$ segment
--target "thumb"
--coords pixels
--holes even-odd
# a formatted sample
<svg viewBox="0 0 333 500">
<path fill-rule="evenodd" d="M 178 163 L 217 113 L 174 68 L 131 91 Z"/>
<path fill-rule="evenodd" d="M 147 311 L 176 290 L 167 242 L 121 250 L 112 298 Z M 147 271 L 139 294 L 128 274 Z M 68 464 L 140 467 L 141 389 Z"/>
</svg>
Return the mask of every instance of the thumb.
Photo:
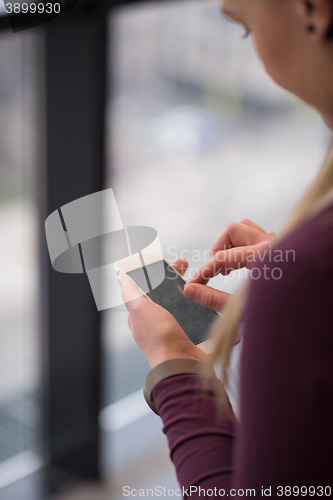
<svg viewBox="0 0 333 500">
<path fill-rule="evenodd" d="M 184 287 L 184 296 L 198 303 L 216 311 L 216 312 L 220 312 L 230 299 L 233 295 L 217 290 L 206 285 L 198 284 L 190 284 Z"/>
<path fill-rule="evenodd" d="M 145 302 L 149 302 L 145 297 L 142 291 L 138 287 L 134 280 L 127 275 L 122 274 L 116 278 L 121 288 L 122 297 L 127 308 L 129 312 L 137 310 L 145 306 Z"/>
</svg>

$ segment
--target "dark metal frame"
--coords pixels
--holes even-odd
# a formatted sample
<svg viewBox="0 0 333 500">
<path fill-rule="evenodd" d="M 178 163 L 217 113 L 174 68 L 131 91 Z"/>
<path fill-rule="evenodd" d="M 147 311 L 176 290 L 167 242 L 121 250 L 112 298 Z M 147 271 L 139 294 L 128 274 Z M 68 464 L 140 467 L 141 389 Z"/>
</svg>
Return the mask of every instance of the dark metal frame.
<svg viewBox="0 0 333 500">
<path fill-rule="evenodd" d="M 97 481 L 100 477 L 100 461 L 98 416 L 100 409 L 101 381 L 101 344 L 100 319 L 87 278 L 83 275 L 56 273 L 51 266 L 45 241 L 44 222 L 49 214 L 66 203 L 104 188 L 105 158 L 105 122 L 107 67 L 108 11 L 115 6 L 142 3 L 146 0 L 82 0 L 76 7 L 66 14 L 38 28 L 42 47 L 43 58 L 39 79 L 44 82 L 44 96 L 42 132 L 41 137 L 45 138 L 44 166 L 39 179 L 41 227 L 40 239 L 42 296 L 41 295 L 45 432 L 46 450 L 51 466 L 66 472 L 73 477 Z M 0 20 L 0 29 L 10 29 L 8 18 L 4 15 Z M 150 0 L 163 3 L 167 0 Z"/>
<path fill-rule="evenodd" d="M 82 4 L 65 15 L 45 25 L 45 87 L 47 107 L 46 112 L 46 155 L 47 173 L 45 181 L 46 203 L 43 220 L 51 213 L 63 205 L 83 196 L 102 190 L 104 186 L 104 132 L 106 89 L 107 6 L 104 1 Z M 61 274 L 54 271 L 47 256 L 45 256 L 43 270 L 47 293 L 43 311 L 47 311 L 46 325 L 48 334 L 46 343 L 47 417 L 48 451 L 53 465 L 74 475 L 90 479 L 98 479 L 100 475 L 98 414 L 100 409 L 100 369 L 101 363 L 100 316 L 96 308 L 86 275 Z"/>
</svg>

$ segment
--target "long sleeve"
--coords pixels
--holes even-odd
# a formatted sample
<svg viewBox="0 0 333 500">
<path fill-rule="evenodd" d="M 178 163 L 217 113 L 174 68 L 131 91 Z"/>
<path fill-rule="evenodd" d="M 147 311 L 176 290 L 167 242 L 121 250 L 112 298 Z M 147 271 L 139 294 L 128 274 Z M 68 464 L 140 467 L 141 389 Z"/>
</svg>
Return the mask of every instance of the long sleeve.
<svg viewBox="0 0 333 500">
<path fill-rule="evenodd" d="M 162 380 L 154 387 L 154 398 L 164 424 L 163 430 L 167 436 L 169 444 L 171 458 L 175 465 L 179 482 L 186 489 L 193 487 L 192 497 L 195 496 L 195 487 L 224 489 L 228 490 L 230 486 L 230 479 L 233 475 L 232 456 L 235 438 L 235 433 L 238 425 L 235 419 L 222 413 L 218 403 L 217 396 L 212 388 L 209 390 L 202 387 L 201 377 L 193 374 L 179 375 Z"/>
<path fill-rule="evenodd" d="M 216 418 L 217 399 L 213 392 L 204 392 L 197 377 L 193 375 L 176 376 L 162 381 L 154 388 L 154 397 L 162 419 L 180 484 L 186 488 L 193 486 L 214 489 L 224 488 L 227 495 L 238 498 L 237 491 L 253 491 L 248 495 L 262 496 L 262 488 L 271 490 L 271 498 L 280 498 L 286 487 L 317 487 L 315 496 L 320 496 L 320 487 L 333 487 L 333 321 L 332 317 L 333 295 L 333 213 L 328 210 L 310 221 L 282 241 L 277 248 L 281 252 L 266 256 L 257 268 L 261 273 L 261 278 L 252 281 L 244 318 L 245 325 L 243 350 L 241 362 L 240 405 L 240 426 L 230 421 Z M 199 393 L 201 401 L 200 410 L 193 411 L 195 401 Z M 199 499 L 199 493 L 190 496 Z"/>
</svg>

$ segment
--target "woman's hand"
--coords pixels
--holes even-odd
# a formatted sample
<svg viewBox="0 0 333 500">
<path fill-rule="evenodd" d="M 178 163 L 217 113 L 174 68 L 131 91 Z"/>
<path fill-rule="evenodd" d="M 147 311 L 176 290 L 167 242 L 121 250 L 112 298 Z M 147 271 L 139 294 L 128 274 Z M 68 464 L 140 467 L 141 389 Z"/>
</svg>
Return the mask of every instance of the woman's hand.
<svg viewBox="0 0 333 500">
<path fill-rule="evenodd" d="M 133 335 L 134 339 L 147 358 L 151 368 L 167 360 L 177 358 L 188 358 L 206 362 L 210 361 L 209 357 L 198 347 L 193 344 L 188 338 L 183 330 L 173 316 L 167 310 L 145 298 L 138 290 L 138 288 L 134 281 L 127 275 L 122 275 L 118 279 L 121 286 L 122 294 L 124 301 L 129 312 L 128 323 Z M 180 258 L 173 266 L 180 274 L 184 273 L 187 267 L 187 262 Z"/>
<path fill-rule="evenodd" d="M 267 246 L 273 242 L 276 237 L 274 231 L 266 232 L 258 225 L 247 219 L 243 219 L 240 223 L 232 223 L 228 225 L 224 232 L 218 237 L 213 246 L 211 252 L 212 258 L 198 270 L 185 286 L 184 295 L 192 300 L 217 311 L 221 311 L 226 303 L 231 299 L 231 295 L 214 289 L 206 285 L 211 278 L 219 274 L 228 275 L 231 271 L 245 267 L 250 267 L 253 262 Z"/>
</svg>

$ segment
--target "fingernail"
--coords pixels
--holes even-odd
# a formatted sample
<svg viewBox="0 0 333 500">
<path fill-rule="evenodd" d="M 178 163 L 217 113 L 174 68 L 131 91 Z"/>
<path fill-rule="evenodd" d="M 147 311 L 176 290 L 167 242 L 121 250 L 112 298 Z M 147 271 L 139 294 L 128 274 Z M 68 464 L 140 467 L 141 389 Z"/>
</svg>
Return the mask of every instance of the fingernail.
<svg viewBox="0 0 333 500">
<path fill-rule="evenodd" d="M 195 299 L 197 295 L 197 291 L 196 287 L 192 286 L 188 286 L 184 288 L 184 294 L 187 298 L 194 299 Z"/>
<path fill-rule="evenodd" d="M 121 285 L 122 285 L 124 277 L 121 273 L 117 278 L 117 280 L 120 286 Z"/>
</svg>

